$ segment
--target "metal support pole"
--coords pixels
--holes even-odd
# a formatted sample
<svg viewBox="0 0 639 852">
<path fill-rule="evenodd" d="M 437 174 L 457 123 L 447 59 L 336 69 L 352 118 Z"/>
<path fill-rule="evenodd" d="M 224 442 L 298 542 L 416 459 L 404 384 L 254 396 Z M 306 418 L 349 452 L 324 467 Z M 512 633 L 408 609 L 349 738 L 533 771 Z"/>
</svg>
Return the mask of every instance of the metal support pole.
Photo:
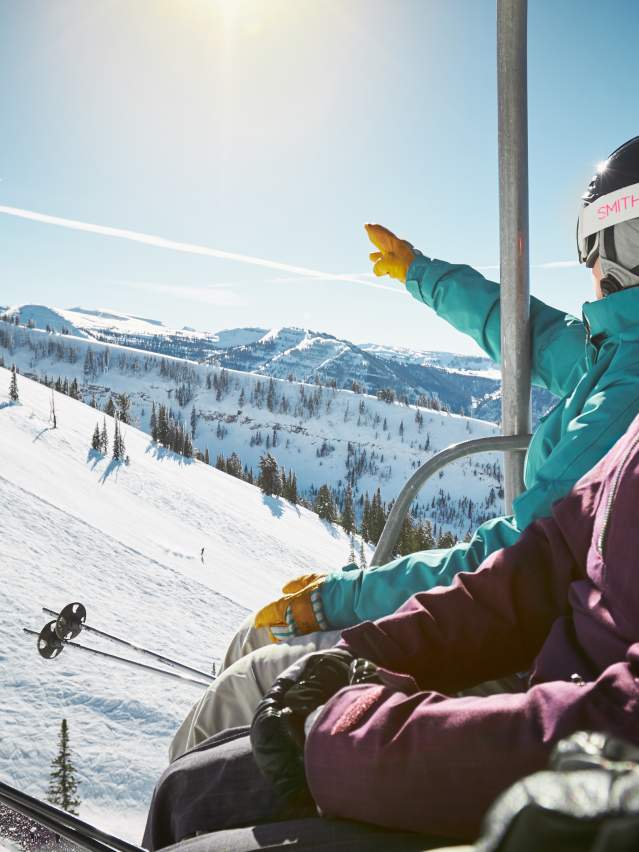
<svg viewBox="0 0 639 852">
<path fill-rule="evenodd" d="M 497 0 L 497 58 L 498 74 L 500 230 L 502 429 L 504 435 L 520 435 L 531 431 L 530 395 L 531 386 L 529 308 L 528 158 L 527 133 L 527 0 Z M 524 453 L 510 452 L 505 457 L 505 512 L 510 513 L 513 499 L 524 489 L 523 480 Z"/>
</svg>

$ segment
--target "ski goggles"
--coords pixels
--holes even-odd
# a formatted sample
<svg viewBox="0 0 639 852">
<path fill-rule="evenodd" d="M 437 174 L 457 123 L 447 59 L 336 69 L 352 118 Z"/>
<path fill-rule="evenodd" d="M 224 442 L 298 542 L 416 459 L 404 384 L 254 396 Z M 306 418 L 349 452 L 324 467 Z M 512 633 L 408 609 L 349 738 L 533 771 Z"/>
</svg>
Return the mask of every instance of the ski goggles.
<svg viewBox="0 0 639 852">
<path fill-rule="evenodd" d="M 584 263 L 589 267 L 593 266 L 598 256 L 598 234 L 603 230 L 625 221 L 639 217 L 639 183 L 621 188 L 602 196 L 584 207 L 580 212 L 577 225 L 577 243 L 579 262 Z"/>
</svg>

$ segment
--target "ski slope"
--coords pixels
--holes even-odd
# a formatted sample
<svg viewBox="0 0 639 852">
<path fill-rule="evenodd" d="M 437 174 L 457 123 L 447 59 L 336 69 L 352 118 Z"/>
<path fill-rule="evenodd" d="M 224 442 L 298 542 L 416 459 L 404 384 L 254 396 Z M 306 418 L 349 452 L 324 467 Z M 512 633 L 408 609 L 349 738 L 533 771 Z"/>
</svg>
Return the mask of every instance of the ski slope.
<svg viewBox="0 0 639 852">
<path fill-rule="evenodd" d="M 269 449 L 280 465 L 295 472 L 300 495 L 311 501 L 320 485 L 327 482 L 340 497 L 351 479 L 356 510 L 360 514 L 365 493 L 372 495 L 379 486 L 384 501 L 395 499 L 407 479 L 426 459 L 455 442 L 498 434 L 496 425 L 468 417 L 386 401 L 350 390 L 326 387 L 213 366 L 116 345 L 0 323 L 0 356 L 8 367 L 13 362 L 23 374 L 43 380 L 59 377 L 77 381 L 84 400 L 104 408 L 111 395 L 125 393 L 130 400 L 130 420 L 149 434 L 152 404 L 168 406 L 181 421 L 189 425 L 194 411 L 196 418 L 195 446 L 203 453 L 208 449 L 213 464 L 219 454 L 229 457 L 233 452 L 257 474 L 260 457 Z M 420 519 L 430 519 L 439 531 L 451 530 L 460 538 L 501 511 L 501 457 L 494 452 L 462 459 L 450 465 L 425 485 L 413 507 Z M 267 391 L 273 386 L 273 403 L 268 406 Z M 224 376 L 227 382 L 223 390 L 215 385 Z M 104 360 L 105 367 L 95 368 L 98 357 Z"/>
<path fill-rule="evenodd" d="M 264 495 L 256 488 L 207 466 L 157 449 L 143 432 L 123 426 L 129 467 L 98 456 L 88 449 L 98 412 L 80 402 L 55 393 L 58 428 L 51 429 L 49 389 L 19 376 L 20 403 L 8 403 L 9 370 L 0 369 L 0 563 L 2 570 L 0 625 L 0 778 L 34 795 L 45 796 L 61 719 L 66 716 L 80 784 L 81 816 L 139 843 L 152 786 L 165 765 L 169 740 L 200 692 L 199 688 L 66 649 L 56 661 L 45 661 L 37 655 L 35 638 L 21 632 L 24 626 L 39 630 L 47 620 L 40 606 L 56 609 L 75 599 L 87 605 L 88 623 L 208 671 L 248 610 L 276 595 L 283 581 L 312 569 L 335 570 L 348 560 L 349 542 L 345 534 L 306 510 Z M 78 641 L 117 654 L 114 645 L 84 632 Z M 113 436 L 113 422 L 107 417 L 109 433 Z"/>
</svg>

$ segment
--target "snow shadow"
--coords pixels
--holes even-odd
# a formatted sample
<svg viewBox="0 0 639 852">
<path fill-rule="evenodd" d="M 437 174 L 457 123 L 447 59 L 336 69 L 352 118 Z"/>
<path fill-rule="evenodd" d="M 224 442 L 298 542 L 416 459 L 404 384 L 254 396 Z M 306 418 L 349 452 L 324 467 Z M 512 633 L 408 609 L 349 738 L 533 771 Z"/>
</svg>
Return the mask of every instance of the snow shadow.
<svg viewBox="0 0 639 852">
<path fill-rule="evenodd" d="M 50 427 L 46 427 L 39 432 L 34 438 L 32 443 L 36 442 L 46 433 L 53 430 L 53 426 L 48 426 Z"/>
<path fill-rule="evenodd" d="M 100 477 L 100 483 L 105 483 L 110 476 L 120 468 L 124 463 L 124 462 L 112 459 L 111 460 Z"/>
<path fill-rule="evenodd" d="M 93 471 L 99 462 L 105 458 L 105 455 L 98 450 L 90 449 L 87 454 L 87 463 L 91 465 L 91 470 Z"/>
<path fill-rule="evenodd" d="M 281 500 L 277 497 L 270 495 L 262 495 L 262 501 L 264 504 L 270 511 L 273 516 L 280 519 L 284 513 L 284 506 Z"/>
<path fill-rule="evenodd" d="M 4 409 L 5 408 L 13 407 L 13 406 L 18 404 L 20 403 L 15 403 L 11 401 L 3 401 L 5 402 L 0 402 L 0 410 Z"/>
<path fill-rule="evenodd" d="M 163 460 L 166 459 L 177 462 L 180 466 L 185 466 L 192 465 L 195 461 L 195 459 L 185 457 L 173 451 L 151 442 L 147 446 L 145 453 L 147 454 L 151 453 L 153 457 L 159 460 Z"/>
<path fill-rule="evenodd" d="M 335 524 L 328 521 L 324 519 L 321 519 L 323 525 L 326 530 L 331 536 L 332 538 L 337 539 L 340 537 L 340 532 Z"/>
</svg>

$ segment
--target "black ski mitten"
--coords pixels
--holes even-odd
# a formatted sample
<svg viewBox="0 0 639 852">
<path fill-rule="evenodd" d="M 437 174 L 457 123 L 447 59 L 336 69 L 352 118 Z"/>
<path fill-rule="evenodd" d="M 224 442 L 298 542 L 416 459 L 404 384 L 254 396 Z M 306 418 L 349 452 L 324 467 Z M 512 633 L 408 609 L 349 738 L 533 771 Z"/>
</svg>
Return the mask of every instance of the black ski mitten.
<svg viewBox="0 0 639 852">
<path fill-rule="evenodd" d="M 304 764 L 305 722 L 308 716 L 344 687 L 355 683 L 374 682 L 376 667 L 370 662 L 356 658 L 344 648 L 332 648 L 325 651 L 313 652 L 286 669 L 278 678 L 258 706 L 251 727 L 250 735 L 255 761 L 262 774 L 271 781 L 280 795 L 289 801 L 301 804 L 311 799 L 305 779 Z"/>
</svg>

